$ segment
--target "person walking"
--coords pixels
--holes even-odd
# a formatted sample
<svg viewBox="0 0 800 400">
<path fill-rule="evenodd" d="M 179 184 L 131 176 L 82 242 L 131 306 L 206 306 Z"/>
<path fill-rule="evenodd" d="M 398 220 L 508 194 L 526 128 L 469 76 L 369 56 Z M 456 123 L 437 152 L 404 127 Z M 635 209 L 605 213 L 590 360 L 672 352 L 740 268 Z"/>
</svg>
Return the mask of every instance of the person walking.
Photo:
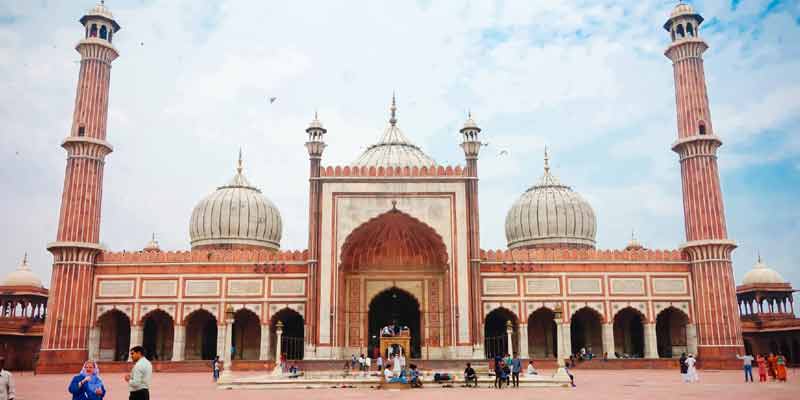
<svg viewBox="0 0 800 400">
<path fill-rule="evenodd" d="M 514 387 L 519 387 L 519 378 L 522 367 L 521 361 L 517 353 L 515 353 L 511 363 L 511 372 L 513 384 Z"/>
<path fill-rule="evenodd" d="M 4 369 L 5 358 L 0 357 L 0 400 L 13 400 L 16 398 L 15 387 L 14 383 L 13 376 L 10 372 Z"/>
<path fill-rule="evenodd" d="M 763 354 L 762 354 L 758 356 L 757 361 L 759 376 L 759 381 L 762 382 L 766 382 L 767 380 L 767 361 Z"/>
<path fill-rule="evenodd" d="M 494 387 L 499 389 L 502 388 L 503 378 L 502 362 L 502 358 L 499 354 L 494 357 L 494 366 L 495 380 Z"/>
<path fill-rule="evenodd" d="M 68 390 L 72 395 L 72 400 L 100 400 L 105 396 L 106 392 L 103 382 L 99 375 L 99 369 L 94 361 L 90 360 L 85 362 L 79 374 L 75 375 L 68 386 Z"/>
<path fill-rule="evenodd" d="M 126 374 L 124 378 L 128 383 L 129 393 L 129 400 L 149 400 L 149 392 L 152 376 L 152 365 L 144 356 L 144 348 L 141 346 L 134 346 L 130 351 L 130 355 L 134 365 L 130 374 Z"/>
<path fill-rule="evenodd" d="M 782 354 L 778 354 L 776 362 L 776 377 L 778 381 L 782 382 L 786 382 L 787 379 L 786 360 L 785 356 Z"/>
<path fill-rule="evenodd" d="M 777 363 L 777 358 L 774 353 L 770 352 L 768 358 L 767 356 L 768 372 L 769 376 L 774 380 L 776 379 Z"/>
<path fill-rule="evenodd" d="M 212 377 L 214 382 L 217 382 L 219 378 L 220 374 L 220 370 L 221 364 L 219 356 L 218 355 L 212 360 L 211 364 L 212 368 Z"/>
<path fill-rule="evenodd" d="M 384 365 L 384 361 L 382 355 L 379 354 L 376 361 L 378 371 L 381 372 L 383 369 Z"/>
<path fill-rule="evenodd" d="M 699 381 L 699 377 L 695 366 L 696 360 L 691 352 L 687 358 L 685 362 L 687 366 L 687 380 L 693 383 Z"/>
<path fill-rule="evenodd" d="M 688 382 L 687 371 L 688 373 L 688 366 L 686 363 L 687 358 L 686 353 L 682 353 L 680 358 L 679 361 L 680 374 L 683 382 L 686 383 Z"/>
<path fill-rule="evenodd" d="M 748 376 L 749 378 L 749 382 L 753 383 L 752 366 L 752 361 L 755 359 L 751 355 L 747 354 L 741 357 L 738 353 L 735 357 L 743 361 L 743 368 L 745 376 L 745 382 L 748 382 Z"/>
</svg>

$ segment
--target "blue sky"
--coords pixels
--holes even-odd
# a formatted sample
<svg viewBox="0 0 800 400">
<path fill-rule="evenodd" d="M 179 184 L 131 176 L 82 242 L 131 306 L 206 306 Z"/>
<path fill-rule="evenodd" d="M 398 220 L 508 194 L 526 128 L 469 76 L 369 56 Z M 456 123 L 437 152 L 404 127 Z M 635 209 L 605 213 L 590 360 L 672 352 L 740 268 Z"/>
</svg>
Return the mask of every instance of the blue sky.
<svg viewBox="0 0 800 400">
<path fill-rule="evenodd" d="M 541 175 L 543 145 L 550 146 L 554 172 L 591 202 L 598 217 L 598 248 L 624 248 L 632 229 L 648 248 L 677 248 L 684 238 L 678 161 L 669 148 L 677 136 L 671 63 L 663 55 L 669 37 L 661 27 L 675 1 L 555 1 L 391 2 L 141 1 L 109 0 L 107 4 L 124 28 L 114 38 L 121 55 L 113 66 L 108 138 L 116 150 L 107 160 L 101 240 L 111 249 L 139 250 L 154 231 L 165 249 L 188 249 L 188 220 L 194 204 L 232 175 L 238 147 L 244 147 L 246 175 L 277 204 L 284 218 L 283 249 L 305 248 L 307 224 L 307 165 L 304 129 L 316 109 L 329 131 L 323 164 L 348 164 L 383 131 L 391 91 L 397 91 L 399 126 L 441 164 L 464 164 L 457 132 L 470 108 L 489 142 L 480 159 L 481 238 L 484 249 L 505 247 L 504 218 L 513 201 Z M 692 2 L 706 20 L 700 33 L 710 45 L 705 64 L 715 132 L 725 141 L 719 155 L 729 235 L 740 244 L 733 257 L 737 280 L 752 266 L 759 250 L 766 262 L 799 288 L 800 189 L 800 1 L 718 1 Z M 10 271 L 28 251 L 34 270 L 47 280 L 52 259 L 44 247 L 55 235 L 65 156 L 59 145 L 70 126 L 79 58 L 73 47 L 83 32 L 77 20 L 94 1 L 13 1 L 0 3 L 0 155 L 0 206 L 7 212 L 0 249 L 0 272 Z"/>
</svg>

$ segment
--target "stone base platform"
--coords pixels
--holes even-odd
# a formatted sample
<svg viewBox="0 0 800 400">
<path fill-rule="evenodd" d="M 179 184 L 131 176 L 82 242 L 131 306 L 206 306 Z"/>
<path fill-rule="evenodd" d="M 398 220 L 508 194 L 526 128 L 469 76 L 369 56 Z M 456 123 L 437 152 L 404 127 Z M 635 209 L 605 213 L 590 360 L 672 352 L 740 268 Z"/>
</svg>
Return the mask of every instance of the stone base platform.
<svg viewBox="0 0 800 400">
<path fill-rule="evenodd" d="M 307 373 L 301 377 L 291 378 L 287 376 L 277 376 L 273 374 L 255 375 L 239 377 L 234 376 L 230 381 L 219 381 L 216 387 L 221 390 L 259 390 L 282 389 L 303 389 L 346 388 L 379 389 L 382 381 L 381 376 L 377 373 L 367 376 L 350 374 L 346 375 L 340 372 L 330 371 L 324 372 L 320 371 Z M 570 387 L 569 377 L 561 371 L 551 375 L 520 376 L 520 387 Z M 461 371 L 436 371 L 441 372 L 448 372 L 454 375 L 457 379 L 450 382 L 434 383 L 432 372 L 426 372 L 423 376 L 423 389 L 430 388 L 440 388 L 444 386 L 463 387 L 464 383 Z M 479 374 L 478 387 L 491 387 L 494 382 L 494 376 L 486 374 Z"/>
</svg>

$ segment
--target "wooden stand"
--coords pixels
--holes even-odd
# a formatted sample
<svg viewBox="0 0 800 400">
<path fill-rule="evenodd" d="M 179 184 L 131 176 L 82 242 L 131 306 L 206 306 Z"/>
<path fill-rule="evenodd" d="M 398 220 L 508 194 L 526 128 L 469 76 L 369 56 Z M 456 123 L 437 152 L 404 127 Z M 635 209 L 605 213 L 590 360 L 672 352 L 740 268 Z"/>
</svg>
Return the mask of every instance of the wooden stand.
<svg viewBox="0 0 800 400">
<path fill-rule="evenodd" d="M 384 357 L 387 355 L 387 350 L 394 345 L 398 345 L 401 350 L 400 354 L 408 358 L 407 354 L 410 348 L 410 342 L 411 338 L 410 331 L 407 329 L 401 331 L 399 335 L 393 336 L 380 336 L 380 346 L 381 356 Z"/>
</svg>

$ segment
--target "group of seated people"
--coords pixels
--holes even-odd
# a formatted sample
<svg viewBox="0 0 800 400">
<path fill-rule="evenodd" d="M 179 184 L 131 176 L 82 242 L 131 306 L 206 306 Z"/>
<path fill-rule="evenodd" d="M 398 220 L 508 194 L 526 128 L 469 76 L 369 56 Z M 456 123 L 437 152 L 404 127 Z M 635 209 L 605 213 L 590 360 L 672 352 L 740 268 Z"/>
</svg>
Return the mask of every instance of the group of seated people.
<svg viewBox="0 0 800 400">
<path fill-rule="evenodd" d="M 418 368 L 415 364 L 409 364 L 408 368 L 393 368 L 392 364 L 387 364 L 386 368 L 383 370 L 384 378 L 387 383 L 398 383 L 409 384 L 415 388 L 422 388 L 422 383 L 421 374 Z"/>
<path fill-rule="evenodd" d="M 381 328 L 380 333 L 381 337 L 399 336 L 401 333 L 410 331 L 407 326 L 402 326 L 398 324 L 393 323 L 388 325 Z"/>
</svg>

